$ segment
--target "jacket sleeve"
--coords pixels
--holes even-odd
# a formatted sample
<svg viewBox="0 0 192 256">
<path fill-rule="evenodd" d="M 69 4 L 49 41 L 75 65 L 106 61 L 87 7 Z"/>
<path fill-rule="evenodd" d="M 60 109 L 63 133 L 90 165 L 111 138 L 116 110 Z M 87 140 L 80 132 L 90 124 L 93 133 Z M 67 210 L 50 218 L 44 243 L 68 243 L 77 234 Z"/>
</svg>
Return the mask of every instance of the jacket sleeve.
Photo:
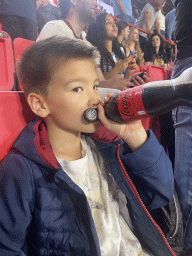
<svg viewBox="0 0 192 256">
<path fill-rule="evenodd" d="M 34 206 L 34 181 L 33 179 L 30 165 L 26 159 L 22 156 L 18 154 L 9 154 L 3 161 L 0 166 L 0 255 L 7 256 L 25 256 L 23 249 L 26 239 L 27 231 L 29 227 L 32 217 L 32 213 Z"/>
<path fill-rule="evenodd" d="M 148 135 L 148 140 L 140 148 L 133 152 L 130 151 L 129 147 L 125 143 L 121 146 L 121 150 L 120 155 L 121 155 L 121 159 L 125 167 L 127 172 L 132 180 L 144 203 L 150 209 L 155 209 L 163 206 L 169 203 L 173 196 L 174 188 L 174 184 L 173 171 L 171 162 L 165 152 L 164 149 L 159 143 L 152 131 L 147 131 Z"/>
</svg>

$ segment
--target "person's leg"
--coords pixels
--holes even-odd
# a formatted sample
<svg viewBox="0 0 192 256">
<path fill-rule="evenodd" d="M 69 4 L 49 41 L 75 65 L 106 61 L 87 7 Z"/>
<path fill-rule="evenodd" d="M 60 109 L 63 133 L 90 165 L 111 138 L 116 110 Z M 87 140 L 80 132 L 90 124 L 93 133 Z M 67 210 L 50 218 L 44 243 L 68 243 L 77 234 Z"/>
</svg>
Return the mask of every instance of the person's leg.
<svg viewBox="0 0 192 256">
<path fill-rule="evenodd" d="M 34 41 L 36 41 L 37 37 L 37 24 L 29 19 L 25 18 L 23 18 L 21 17 L 20 19 L 23 38 Z"/>
<path fill-rule="evenodd" d="M 192 108 L 190 107 L 181 106 L 176 109 L 172 111 L 173 115 L 173 119 L 175 124 L 175 164 L 174 173 L 176 190 L 178 194 L 179 199 L 182 213 L 183 217 L 184 239 L 184 252 L 192 248 Z M 173 78 L 178 77 L 183 71 L 192 66 L 192 57 L 181 61 L 177 60 L 175 63 L 175 67 L 173 73 Z"/>
<path fill-rule="evenodd" d="M 134 25 L 135 25 L 135 20 L 130 16 L 126 14 L 119 14 L 121 15 L 117 15 L 117 19 L 118 18 L 125 21 L 126 22 L 130 23 Z"/>
<path fill-rule="evenodd" d="M 18 37 L 22 37 L 22 34 L 20 24 L 20 20 L 18 16 L 12 15 L 3 15 L 2 18 L 2 30 L 6 32 L 10 35 L 11 39 L 13 40 Z"/>
</svg>

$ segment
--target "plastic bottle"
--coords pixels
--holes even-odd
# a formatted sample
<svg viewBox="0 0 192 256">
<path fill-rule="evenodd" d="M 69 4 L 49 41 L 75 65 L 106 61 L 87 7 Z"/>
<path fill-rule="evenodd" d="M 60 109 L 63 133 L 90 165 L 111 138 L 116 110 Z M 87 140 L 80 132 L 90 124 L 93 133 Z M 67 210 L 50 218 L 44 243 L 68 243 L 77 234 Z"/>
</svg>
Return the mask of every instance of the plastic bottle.
<svg viewBox="0 0 192 256">
<path fill-rule="evenodd" d="M 144 85 L 137 86 L 133 88 L 123 91 L 111 98 L 105 106 L 105 113 L 108 118 L 116 122 L 120 123 L 124 123 L 133 120 L 146 118 L 150 116 L 157 116 L 161 114 L 165 113 L 174 108 L 178 106 L 192 106 L 192 68 L 189 68 L 182 73 L 178 78 L 170 80 L 157 81 L 148 83 Z"/>
</svg>

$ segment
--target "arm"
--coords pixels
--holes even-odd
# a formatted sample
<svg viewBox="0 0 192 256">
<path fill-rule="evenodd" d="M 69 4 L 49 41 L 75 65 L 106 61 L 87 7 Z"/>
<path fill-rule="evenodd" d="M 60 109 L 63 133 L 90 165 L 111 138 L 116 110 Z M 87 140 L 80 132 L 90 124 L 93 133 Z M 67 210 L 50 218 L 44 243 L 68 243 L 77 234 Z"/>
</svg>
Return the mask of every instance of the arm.
<svg viewBox="0 0 192 256">
<path fill-rule="evenodd" d="M 150 34 L 153 34 L 154 33 L 151 29 L 149 25 L 150 17 L 151 13 L 148 11 L 146 12 L 145 13 L 145 23 L 146 29 L 149 33 L 150 31 Z"/>
<path fill-rule="evenodd" d="M 115 134 L 119 137 L 125 142 L 123 147 L 121 147 L 121 158 L 125 166 L 127 171 L 134 183 L 147 207 L 154 209 L 160 207 L 169 203 L 172 198 L 174 189 L 174 183 L 172 166 L 170 161 L 165 152 L 163 147 L 159 143 L 154 135 L 151 131 L 146 132 L 142 125 L 141 121 L 131 121 L 125 124 L 119 124 L 110 120 L 106 118 L 103 108 L 104 104 L 108 102 L 109 98 L 113 96 L 109 94 L 105 99 L 104 97 L 104 103 L 98 106 L 98 115 L 99 119 L 106 128 L 110 131 Z"/>
<path fill-rule="evenodd" d="M 119 9 L 120 10 L 122 14 L 126 14 L 126 12 L 124 8 L 121 0 L 115 0 Z"/>
<path fill-rule="evenodd" d="M 125 143 L 121 146 L 121 150 L 120 155 L 121 155 L 121 159 L 129 175 L 141 197 L 145 205 L 150 209 L 155 209 L 163 206 L 168 204 L 172 199 L 173 194 L 174 190 L 174 180 L 172 166 L 170 160 L 166 154 L 163 147 L 159 143 L 152 131 L 147 131 L 148 137 L 147 141 L 139 148 L 134 152 L 130 153 L 130 150 Z"/>
<path fill-rule="evenodd" d="M 24 256 L 22 249 L 26 239 L 27 231 L 31 221 L 34 202 L 34 183 L 29 164 L 27 164 L 25 159 L 17 155 L 11 154 L 6 157 L 0 166 L 0 211 L 1 215 L 0 220 L 0 255 L 8 256 L 16 256 L 20 255 Z"/>
<path fill-rule="evenodd" d="M 158 19 L 155 21 L 155 28 L 158 34 L 160 35 L 161 34 L 160 29 L 160 23 Z"/>
</svg>

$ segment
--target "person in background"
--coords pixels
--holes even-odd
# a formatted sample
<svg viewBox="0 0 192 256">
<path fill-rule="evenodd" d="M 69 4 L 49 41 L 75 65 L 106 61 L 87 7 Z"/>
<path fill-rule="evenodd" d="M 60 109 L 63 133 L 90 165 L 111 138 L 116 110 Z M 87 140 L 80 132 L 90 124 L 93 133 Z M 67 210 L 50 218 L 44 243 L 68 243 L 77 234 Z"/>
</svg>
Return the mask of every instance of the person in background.
<svg viewBox="0 0 192 256">
<path fill-rule="evenodd" d="M 127 40 L 129 33 L 129 27 L 128 23 L 122 20 L 118 20 L 116 23 L 116 25 L 118 29 L 118 34 L 116 39 L 114 39 L 114 42 L 117 44 L 124 55 L 125 57 L 126 55 L 126 50 L 124 46 L 124 42 Z"/>
<path fill-rule="evenodd" d="M 162 38 L 165 38 L 165 17 L 163 13 L 162 14 L 163 8 L 166 2 L 164 2 L 164 4 L 160 7 L 162 8 L 158 10 L 157 13 L 155 24 L 153 25 L 152 30 L 154 30 L 154 32 L 156 32 L 162 36 Z"/>
<path fill-rule="evenodd" d="M 127 40 L 125 41 L 124 46 L 125 47 L 127 56 L 132 55 L 132 52 L 136 52 L 136 62 L 138 66 L 144 65 L 144 60 L 142 51 L 140 47 L 139 40 L 139 33 L 137 28 L 136 27 L 132 27 L 130 30 L 129 35 Z"/>
<path fill-rule="evenodd" d="M 175 0 L 171 0 L 174 7 L 165 17 L 165 38 L 169 40 L 173 40 L 172 33 L 173 33 L 175 29 L 176 19 L 176 15 Z"/>
<path fill-rule="evenodd" d="M 192 108 L 185 106 L 180 106 L 172 111 L 173 118 L 175 126 L 175 165 L 174 172 L 175 184 L 181 208 L 183 218 L 184 240 L 184 246 L 181 256 L 192 256 Z M 172 77 L 176 78 L 181 75 L 184 71 L 192 66 L 192 1 L 186 0 L 178 0 L 173 4 L 176 9 L 176 17 L 175 32 L 177 48 L 177 58 L 174 63 L 175 65 Z"/>
<path fill-rule="evenodd" d="M 48 22 L 54 20 L 59 20 L 61 19 L 59 10 L 51 1 L 47 0 L 39 0 L 37 2 L 41 1 L 41 3 L 43 3 L 38 6 L 36 11 L 37 19 L 38 33 L 40 33 L 44 25 Z"/>
<path fill-rule="evenodd" d="M 161 5 L 157 7 L 153 7 L 151 4 L 147 3 L 144 7 L 136 24 L 136 26 L 144 30 L 145 30 L 151 34 L 155 33 L 154 32 L 153 29 L 152 29 L 155 24 L 155 29 L 157 30 L 159 29 L 156 25 L 157 25 L 156 20 L 156 18 L 158 10 L 160 10 L 164 4 L 164 3 Z M 140 46 L 143 52 L 144 52 L 146 44 L 147 44 L 147 36 L 149 35 L 143 32 L 139 32 L 139 40 Z"/>
<path fill-rule="evenodd" d="M 125 55 L 122 52 L 119 46 L 114 41 L 117 37 L 118 31 L 117 27 L 113 18 L 110 14 L 102 13 L 96 16 L 96 22 L 89 26 L 87 35 L 87 39 L 92 45 L 96 46 L 100 53 L 101 57 L 100 66 L 106 80 L 112 78 L 114 75 L 119 74 L 123 75 L 124 73 L 124 78 L 130 78 L 132 73 L 136 68 L 136 64 L 134 60 L 130 57 L 125 59 Z"/>
<path fill-rule="evenodd" d="M 175 14 L 176 10 L 174 7 L 165 17 L 165 38 L 171 41 L 172 43 L 173 44 L 175 40 L 174 32 L 175 30 L 175 22 L 176 24 L 175 18 L 176 20 L 176 16 Z M 166 50 L 169 63 L 174 61 L 174 56 L 173 52 L 172 45 L 167 43 L 166 46 Z M 173 0 L 172 1 L 173 3 Z"/>
<path fill-rule="evenodd" d="M 125 21 L 134 25 L 135 23 L 135 21 L 133 17 L 132 16 L 132 7 L 131 0 L 111 0 L 113 6 L 114 12 L 114 16 L 115 16 L 120 19 Z"/>
<path fill-rule="evenodd" d="M 145 49 L 144 56 L 145 61 L 145 65 L 153 65 L 162 66 L 166 68 L 167 68 L 167 62 L 168 64 L 166 53 L 164 47 L 164 43 L 162 38 L 159 34 L 155 33 L 153 33 L 149 38 Z"/>
<path fill-rule="evenodd" d="M 11 39 L 13 40 L 18 37 L 21 37 L 29 40 L 36 41 L 37 37 L 37 28 L 36 7 L 36 1 L 34 0 L 2 0 L 0 1 L 1 3 L 0 14 L 2 18 L 2 30 L 6 32 L 10 35 Z"/>
<path fill-rule="evenodd" d="M 87 26 L 94 22 L 96 18 L 95 11 L 98 5 L 96 0 L 79 0 L 75 2 L 71 0 L 59 0 L 59 8 L 61 12 L 61 20 L 53 21 L 48 22 L 43 28 L 39 36 L 37 41 L 42 40 L 49 37 L 56 36 L 60 36 L 72 38 L 81 39 L 86 43 L 88 43 L 86 39 L 83 35 L 87 35 L 84 33 L 82 34 L 83 29 Z M 131 83 L 128 79 L 123 79 L 123 76 L 118 74 L 108 80 L 105 80 L 100 67 L 100 63 L 98 59 L 98 64 L 97 68 L 98 76 L 100 81 L 99 86 L 105 88 L 112 88 L 121 90 L 126 89 L 132 86 L 137 85 L 143 84 L 149 81 L 149 78 L 145 75 L 142 80 L 139 76 L 135 77 Z"/>
</svg>

